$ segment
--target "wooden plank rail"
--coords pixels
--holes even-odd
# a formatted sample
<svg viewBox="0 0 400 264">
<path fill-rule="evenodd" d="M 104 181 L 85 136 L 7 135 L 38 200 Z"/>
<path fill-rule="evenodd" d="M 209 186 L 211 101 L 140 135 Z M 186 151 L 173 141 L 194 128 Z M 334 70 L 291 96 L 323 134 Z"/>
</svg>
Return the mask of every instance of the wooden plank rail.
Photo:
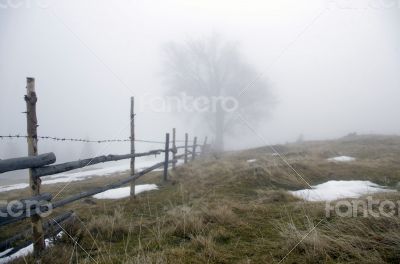
<svg viewBox="0 0 400 264">
<path fill-rule="evenodd" d="M 184 149 L 186 147 L 184 146 L 178 146 L 174 148 L 178 149 Z"/>
<path fill-rule="evenodd" d="M 139 172 L 134 175 L 127 178 L 111 184 L 109 184 L 103 187 L 95 188 L 91 190 L 82 192 L 59 201 L 57 201 L 52 204 L 52 208 L 57 208 L 81 199 L 112 189 L 118 188 L 122 186 L 127 184 L 133 180 L 135 180 L 152 171 L 159 168 L 164 166 L 164 162 L 160 162 Z M 175 160 L 171 160 L 167 163 L 173 163 L 174 161 Z"/>
<path fill-rule="evenodd" d="M 133 157 L 140 157 L 160 154 L 160 150 L 153 150 L 148 152 L 142 153 L 131 154 L 119 155 L 110 155 L 104 156 L 106 155 L 81 160 L 54 165 L 37 168 L 33 169 L 35 177 L 40 177 L 64 172 L 100 163 L 115 161 L 126 159 L 129 159 Z"/>
<path fill-rule="evenodd" d="M 8 215 L 5 217 L 0 217 L 0 226 L 2 226 L 14 223 L 23 220 L 23 219 L 37 214 L 37 210 L 42 213 L 46 213 L 50 207 L 51 208 L 54 209 L 65 205 L 81 199 L 87 197 L 106 191 L 110 189 L 114 189 L 122 186 L 133 181 L 150 172 L 161 167 L 165 166 L 165 162 L 160 162 L 143 170 L 123 180 L 121 180 L 115 183 L 109 184 L 103 187 L 96 188 L 91 190 L 82 192 L 59 201 L 53 203 L 49 203 L 45 205 L 39 205 L 37 208 L 38 203 L 33 203 L 34 207 L 28 208 L 23 207 L 19 212 L 23 212 L 19 217 L 10 216 L 7 212 L 7 208 L 2 208 L 1 212 Z M 42 201 L 50 201 L 52 198 L 51 194 L 45 193 L 44 194 L 34 197 L 23 199 L 20 201 L 26 204 L 31 204 L 27 202 Z M 176 163 L 178 158 L 184 154 L 177 156 L 177 158 L 172 160 L 168 160 L 168 164 Z M 31 210 L 26 214 L 26 209 Z"/>
<path fill-rule="evenodd" d="M 87 191 L 82 192 L 59 201 L 54 202 L 53 204 L 53 208 L 55 208 L 60 207 L 73 202 L 77 200 L 97 194 L 108 190 L 118 188 L 126 184 L 132 182 L 130 181 L 135 180 L 148 173 L 154 170 L 163 166 L 164 166 L 164 162 L 160 162 L 156 164 L 137 173 L 127 178 L 111 184 L 105 185 L 107 186 L 97 188 Z"/>
<path fill-rule="evenodd" d="M 52 195 L 49 193 L 44 193 L 40 195 L 27 198 L 21 199 L 16 203 L 3 207 L 0 208 L 0 212 L 2 215 L 7 214 L 8 214 L 7 211 L 10 210 L 14 212 L 16 212 L 16 210 L 21 211 L 28 209 L 27 206 L 34 204 L 36 204 L 41 201 L 49 201 L 52 199 Z M 0 219 L 1 221 L 1 217 Z"/>
<path fill-rule="evenodd" d="M 0 243 L 0 251 L 4 251 L 5 250 L 13 247 L 14 243 L 21 240 L 25 240 L 29 239 L 32 234 L 32 232 L 31 228 L 29 228 L 1 242 Z M 47 222 L 43 223 L 43 228 L 46 232 L 47 231 L 52 228 L 52 227 L 57 226 L 67 220 L 73 215 L 73 211 L 69 211 L 69 212 L 62 213 L 62 214 L 58 216 L 53 218 Z"/>
<path fill-rule="evenodd" d="M 53 209 L 58 208 L 78 200 L 112 189 L 118 188 L 124 185 L 129 183 L 133 180 L 135 180 L 148 173 L 156 169 L 164 166 L 164 162 L 160 162 L 133 175 L 127 178 L 111 184 L 106 185 L 103 187 L 96 188 L 86 191 L 80 193 L 61 200 L 55 202 L 49 205 Z M 23 214 L 17 217 L 8 217 L 6 218 L 0 217 L 0 226 L 6 225 L 20 221 L 27 217 L 27 214 Z M 31 216 L 36 214 L 36 211 L 40 211 L 42 213 L 46 213 L 50 207 L 47 205 L 43 206 L 39 206 L 38 210 L 31 210 Z"/>
<path fill-rule="evenodd" d="M 44 233 L 44 238 L 50 238 L 64 230 L 61 226 L 61 225 L 66 223 L 74 218 L 75 213 L 72 213 L 69 217 L 62 219 L 64 220 L 57 221 L 56 218 L 52 219 L 51 220 L 47 222 L 47 227 L 48 225 L 46 232 L 48 233 Z M 12 255 L 22 249 L 33 243 L 29 240 L 15 247 L 11 247 L 13 248 L 1 257 L 6 257 Z M 43 229 L 46 229 L 46 225 L 44 223 L 43 225 Z"/>
<path fill-rule="evenodd" d="M 47 154 L 42 154 L 37 156 L 33 156 L 16 158 L 1 160 L 0 161 L 0 173 L 4 173 L 4 172 L 24 169 L 40 167 L 51 164 L 56 162 L 56 157 L 54 153 L 45 153 Z"/>
<path fill-rule="evenodd" d="M 37 210 L 42 213 L 46 213 L 49 208 L 56 209 L 54 208 L 60 207 L 86 197 L 91 196 L 112 189 L 117 188 L 135 180 L 144 175 L 152 171 L 161 167 L 168 167 L 165 163 L 171 164 L 176 163 L 178 159 L 185 157 L 185 153 L 175 156 L 175 159 L 160 162 L 133 175 L 123 180 L 105 186 L 82 192 L 62 200 L 53 203 L 49 203 L 42 205 L 39 203 L 45 201 L 49 202 L 52 198 L 52 194 L 46 193 L 36 196 L 20 200 L 22 207 L 15 208 L 16 206 L 11 207 L 13 213 L 21 213 L 21 215 L 17 217 L 9 215 L 6 207 L 0 208 L 0 212 L 7 215 L 6 217 L 0 217 L 0 226 L 6 225 L 20 221 L 28 217 L 35 215 Z M 102 161 L 104 162 L 113 160 L 126 159 L 132 157 L 131 153 L 126 155 L 116 155 L 100 156 L 102 160 L 111 158 L 113 159 Z M 140 153 L 135 154 L 136 157 L 157 154 L 159 154 L 158 150 Z M 59 171 L 58 165 L 53 165 L 55 166 L 36 168 L 40 170 L 49 168 L 53 168 L 51 174 L 54 174 L 54 171 Z M 25 207 L 28 205 L 32 206 L 29 208 Z M 187 151 L 191 154 L 192 154 L 192 151 Z M 46 171 L 47 174 L 51 172 Z M 68 163 L 74 163 L 73 161 Z"/>
<path fill-rule="evenodd" d="M 197 137 L 193 138 L 189 147 L 188 133 L 185 133 L 185 140 L 176 140 L 176 129 L 173 128 L 171 147 L 169 133 L 166 134 L 165 142 L 140 140 L 135 140 L 135 126 L 134 97 L 131 97 L 131 104 L 130 119 L 131 135 L 128 140 L 107 140 L 97 141 L 98 143 L 109 142 L 119 142 L 130 141 L 131 149 L 130 154 L 120 155 L 104 155 L 91 158 L 56 164 L 56 155 L 52 153 L 38 154 L 38 138 L 44 138 L 65 141 L 97 142 L 88 140 L 59 138 L 55 137 L 45 137 L 38 135 L 38 120 L 36 114 L 36 104 L 38 100 L 35 88 L 35 79 L 28 76 L 25 96 L 27 129 L 27 135 L 22 137 L 27 138 L 28 152 L 28 157 L 23 157 L 0 160 L 0 174 L 5 172 L 25 169 L 29 170 L 29 187 L 32 197 L 11 202 L 5 207 L 0 207 L 0 227 L 30 218 L 31 228 L 15 235 L 0 243 L 0 251 L 8 250 L 2 257 L 8 256 L 33 243 L 33 252 L 36 263 L 40 263 L 45 247 L 44 238 L 49 236 L 49 231 L 61 231 L 60 223 L 74 217 L 74 212 L 66 212 L 42 224 L 42 217 L 46 217 L 56 208 L 64 206 L 81 199 L 126 185 L 130 183 L 130 197 L 135 198 L 135 180 L 152 171 L 163 167 L 162 178 L 162 182 L 167 183 L 170 165 L 175 169 L 178 159 L 184 159 L 184 163 L 188 163 L 188 154 L 191 154 L 191 160 L 195 159 L 197 153 L 196 148 L 200 148 L 203 155 L 207 147 L 207 136 L 202 145 L 197 144 Z M 130 158 L 130 172 L 127 178 L 99 187 L 78 193 L 51 203 L 52 195 L 48 193 L 41 194 L 41 177 L 65 172 L 105 162 L 118 161 Z M 135 173 L 135 158 L 160 154 L 165 154 L 164 161 Z M 135 147 L 135 141 L 151 143 L 159 143 L 164 144 L 164 148 L 136 154 Z M 176 142 L 182 142 L 185 146 L 176 146 Z M 183 154 L 177 155 L 179 149 L 185 150 Z M 14 137 L 10 135 L 10 139 Z"/>
<path fill-rule="evenodd" d="M 185 157 L 185 153 L 178 155 L 175 156 L 175 159 L 180 159 Z"/>
<path fill-rule="evenodd" d="M 48 211 L 48 207 L 52 205 L 48 202 L 50 202 L 53 196 L 49 193 L 43 193 L 43 194 L 36 196 L 24 199 L 22 199 L 15 203 L 4 207 L 0 208 L 1 217 L 0 218 L 0 226 L 7 225 L 21 220 L 25 218 L 30 217 L 37 214 L 37 211 L 44 212 Z"/>
</svg>

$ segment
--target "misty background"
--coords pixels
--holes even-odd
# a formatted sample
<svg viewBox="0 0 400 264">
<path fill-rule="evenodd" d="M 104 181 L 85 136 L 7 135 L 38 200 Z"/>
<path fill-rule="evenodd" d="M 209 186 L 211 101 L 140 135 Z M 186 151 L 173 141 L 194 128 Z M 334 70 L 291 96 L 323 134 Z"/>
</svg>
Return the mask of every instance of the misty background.
<svg viewBox="0 0 400 264">
<path fill-rule="evenodd" d="M 400 3 L 396 1 L 330 1 L 326 0 L 234 1 L 98 1 L 0 1 L 0 135 L 26 134 L 25 103 L 23 99 L 27 77 L 35 77 L 37 96 L 38 134 L 44 136 L 96 139 L 129 138 L 129 118 L 130 96 L 134 96 L 138 102 L 144 96 L 164 96 L 167 92 L 162 80 L 162 46 L 171 41 L 182 42 L 190 38 L 199 38 L 218 33 L 228 40 L 237 42 L 244 57 L 268 82 L 276 101 L 275 107 L 256 128 L 269 143 L 283 143 L 296 140 L 302 133 L 306 140 L 336 138 L 352 132 L 361 133 L 400 134 L 400 122 L 398 122 L 400 90 Z M 165 133 L 177 127 L 177 139 L 184 139 L 185 132 L 199 137 L 200 143 L 208 133 L 201 124 L 189 125 L 173 113 L 153 111 L 149 108 L 143 107 L 136 113 L 136 138 L 163 141 Z M 101 154 L 129 153 L 129 142 L 105 144 L 71 142 L 67 143 L 39 140 L 38 145 L 39 153 L 56 152 L 58 162 L 69 161 Z M 226 149 L 239 149 L 266 145 L 245 126 L 238 136 L 226 137 Z M 0 141 L 0 159 L 27 155 L 26 139 L 4 140 Z M 138 152 L 161 147 L 160 145 L 137 142 L 136 147 Z"/>
</svg>

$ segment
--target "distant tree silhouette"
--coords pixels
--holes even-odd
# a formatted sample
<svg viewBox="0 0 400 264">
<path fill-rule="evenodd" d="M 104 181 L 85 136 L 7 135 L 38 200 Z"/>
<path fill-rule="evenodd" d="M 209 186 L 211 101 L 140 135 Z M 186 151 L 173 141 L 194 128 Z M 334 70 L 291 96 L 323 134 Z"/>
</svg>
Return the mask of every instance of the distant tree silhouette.
<svg viewBox="0 0 400 264">
<path fill-rule="evenodd" d="M 201 111 L 188 113 L 182 110 L 183 114 L 189 114 L 192 118 L 195 113 L 198 120 L 205 124 L 214 133 L 216 150 L 224 150 L 224 135 L 235 130 L 239 123 L 234 117 L 238 114 L 253 122 L 262 120 L 266 115 L 273 102 L 269 87 L 252 66 L 245 61 L 239 51 L 238 44 L 222 40 L 219 36 L 214 35 L 207 38 L 192 40 L 181 43 L 168 43 L 165 47 L 164 77 L 169 90 L 168 95 L 175 95 L 184 94 L 198 98 L 212 98 L 216 103 L 206 111 Z"/>
</svg>

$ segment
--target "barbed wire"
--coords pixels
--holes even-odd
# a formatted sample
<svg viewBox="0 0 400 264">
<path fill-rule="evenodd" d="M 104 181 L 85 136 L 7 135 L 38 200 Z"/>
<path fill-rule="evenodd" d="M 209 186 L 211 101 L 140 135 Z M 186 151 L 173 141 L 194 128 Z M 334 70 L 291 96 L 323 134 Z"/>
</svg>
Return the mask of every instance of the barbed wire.
<svg viewBox="0 0 400 264">
<path fill-rule="evenodd" d="M 66 138 L 47 136 L 37 136 L 37 139 L 51 140 L 56 141 L 80 142 L 87 143 L 102 143 L 123 142 L 129 142 L 133 141 L 130 138 L 126 139 L 113 139 L 93 140 L 77 138 Z M 0 140 L 6 139 L 23 138 L 29 138 L 29 136 L 25 135 L 20 135 L 16 134 L 18 135 L 0 135 Z M 136 142 L 149 143 L 161 144 L 165 144 L 165 142 L 161 141 L 135 139 L 134 141 Z M 186 142 L 183 140 L 176 140 L 176 142 Z M 193 141 L 189 141 L 187 142 L 191 142 Z"/>
</svg>

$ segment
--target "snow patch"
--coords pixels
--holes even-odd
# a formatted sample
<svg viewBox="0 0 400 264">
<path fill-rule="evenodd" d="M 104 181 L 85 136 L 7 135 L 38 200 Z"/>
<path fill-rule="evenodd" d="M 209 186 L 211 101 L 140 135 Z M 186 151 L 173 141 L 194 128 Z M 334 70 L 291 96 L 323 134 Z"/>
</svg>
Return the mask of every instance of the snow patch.
<svg viewBox="0 0 400 264">
<path fill-rule="evenodd" d="M 0 186 L 0 192 L 4 192 L 16 189 L 23 189 L 28 187 L 30 185 L 26 183 L 17 183 L 19 184 L 14 184 L 10 185 Z"/>
<path fill-rule="evenodd" d="M 118 199 L 125 198 L 130 196 L 130 187 L 121 187 L 123 188 L 119 188 L 108 190 L 104 192 L 94 195 L 93 197 L 97 199 Z M 158 189 L 157 185 L 153 184 L 144 184 L 142 185 L 136 185 L 135 188 L 135 194 L 139 194 L 139 193 L 152 190 L 156 190 Z"/>
<path fill-rule="evenodd" d="M 111 167 L 99 168 L 88 170 L 73 172 L 61 173 L 49 176 L 43 177 L 42 185 L 43 184 L 67 183 L 73 181 L 80 181 L 88 179 L 95 177 L 99 177 L 108 176 L 113 174 L 127 172 L 130 168 L 130 164 L 128 163 L 126 164 Z M 149 167 L 159 162 L 164 161 L 162 156 L 162 158 L 156 159 L 143 160 L 139 162 L 136 162 L 136 170 L 139 171 Z M 0 186 L 0 192 L 4 192 L 17 189 L 22 189 L 26 188 L 30 185 L 26 183 L 19 183 L 10 185 Z M 176 166 L 181 166 L 184 162 L 181 158 L 177 162 Z M 160 168 L 153 171 L 162 171 L 164 168 Z M 169 166 L 171 167 L 171 163 Z"/>
<path fill-rule="evenodd" d="M 341 162 L 347 162 L 354 161 L 355 159 L 354 157 L 346 156 L 339 156 L 337 157 L 329 158 L 328 161 Z"/>
<path fill-rule="evenodd" d="M 4 264 L 9 262 L 19 257 L 27 256 L 29 254 L 33 252 L 33 244 L 31 244 L 19 250 L 13 254 L 9 256 L 5 257 L 2 257 L 12 250 L 12 248 L 6 250 L 2 252 L 0 252 L 0 264 Z M 51 246 L 52 246 L 53 242 L 53 240 L 51 239 L 45 239 L 45 243 L 46 247 Z M 58 238 L 60 238 L 62 236 L 63 232 L 64 231 L 62 231 L 55 236 Z"/>
<path fill-rule="evenodd" d="M 331 201 L 344 198 L 357 198 L 363 195 L 376 193 L 381 192 L 392 192 L 396 190 L 387 189 L 384 187 L 369 181 L 360 181 L 356 180 L 352 181 L 336 181 L 332 180 L 318 185 L 312 186 L 312 189 L 307 189 L 295 191 L 290 191 L 290 193 L 297 197 L 301 198 L 308 201 Z"/>
<path fill-rule="evenodd" d="M 129 164 L 126 164 L 118 166 L 110 167 L 75 172 L 65 173 L 61 173 L 49 176 L 43 177 L 42 185 L 49 184 L 62 183 L 66 183 L 72 181 L 80 181 L 94 177 L 104 176 L 108 176 L 112 174 L 119 173 L 129 170 Z M 26 183 L 19 183 L 17 184 L 2 186 L 0 186 L 0 192 L 4 192 L 17 189 L 24 189 L 30 185 Z"/>
<path fill-rule="evenodd" d="M 50 176 L 43 178 L 42 184 L 50 184 L 67 182 L 74 181 L 79 181 L 94 177 L 101 176 L 107 176 L 112 174 L 119 173 L 129 170 L 129 164 L 125 164 L 123 165 L 103 168 L 84 171 L 82 171 L 71 173 L 63 173 Z"/>
<path fill-rule="evenodd" d="M 253 163 L 257 161 L 257 159 L 250 159 L 246 161 L 249 163 Z"/>
</svg>

